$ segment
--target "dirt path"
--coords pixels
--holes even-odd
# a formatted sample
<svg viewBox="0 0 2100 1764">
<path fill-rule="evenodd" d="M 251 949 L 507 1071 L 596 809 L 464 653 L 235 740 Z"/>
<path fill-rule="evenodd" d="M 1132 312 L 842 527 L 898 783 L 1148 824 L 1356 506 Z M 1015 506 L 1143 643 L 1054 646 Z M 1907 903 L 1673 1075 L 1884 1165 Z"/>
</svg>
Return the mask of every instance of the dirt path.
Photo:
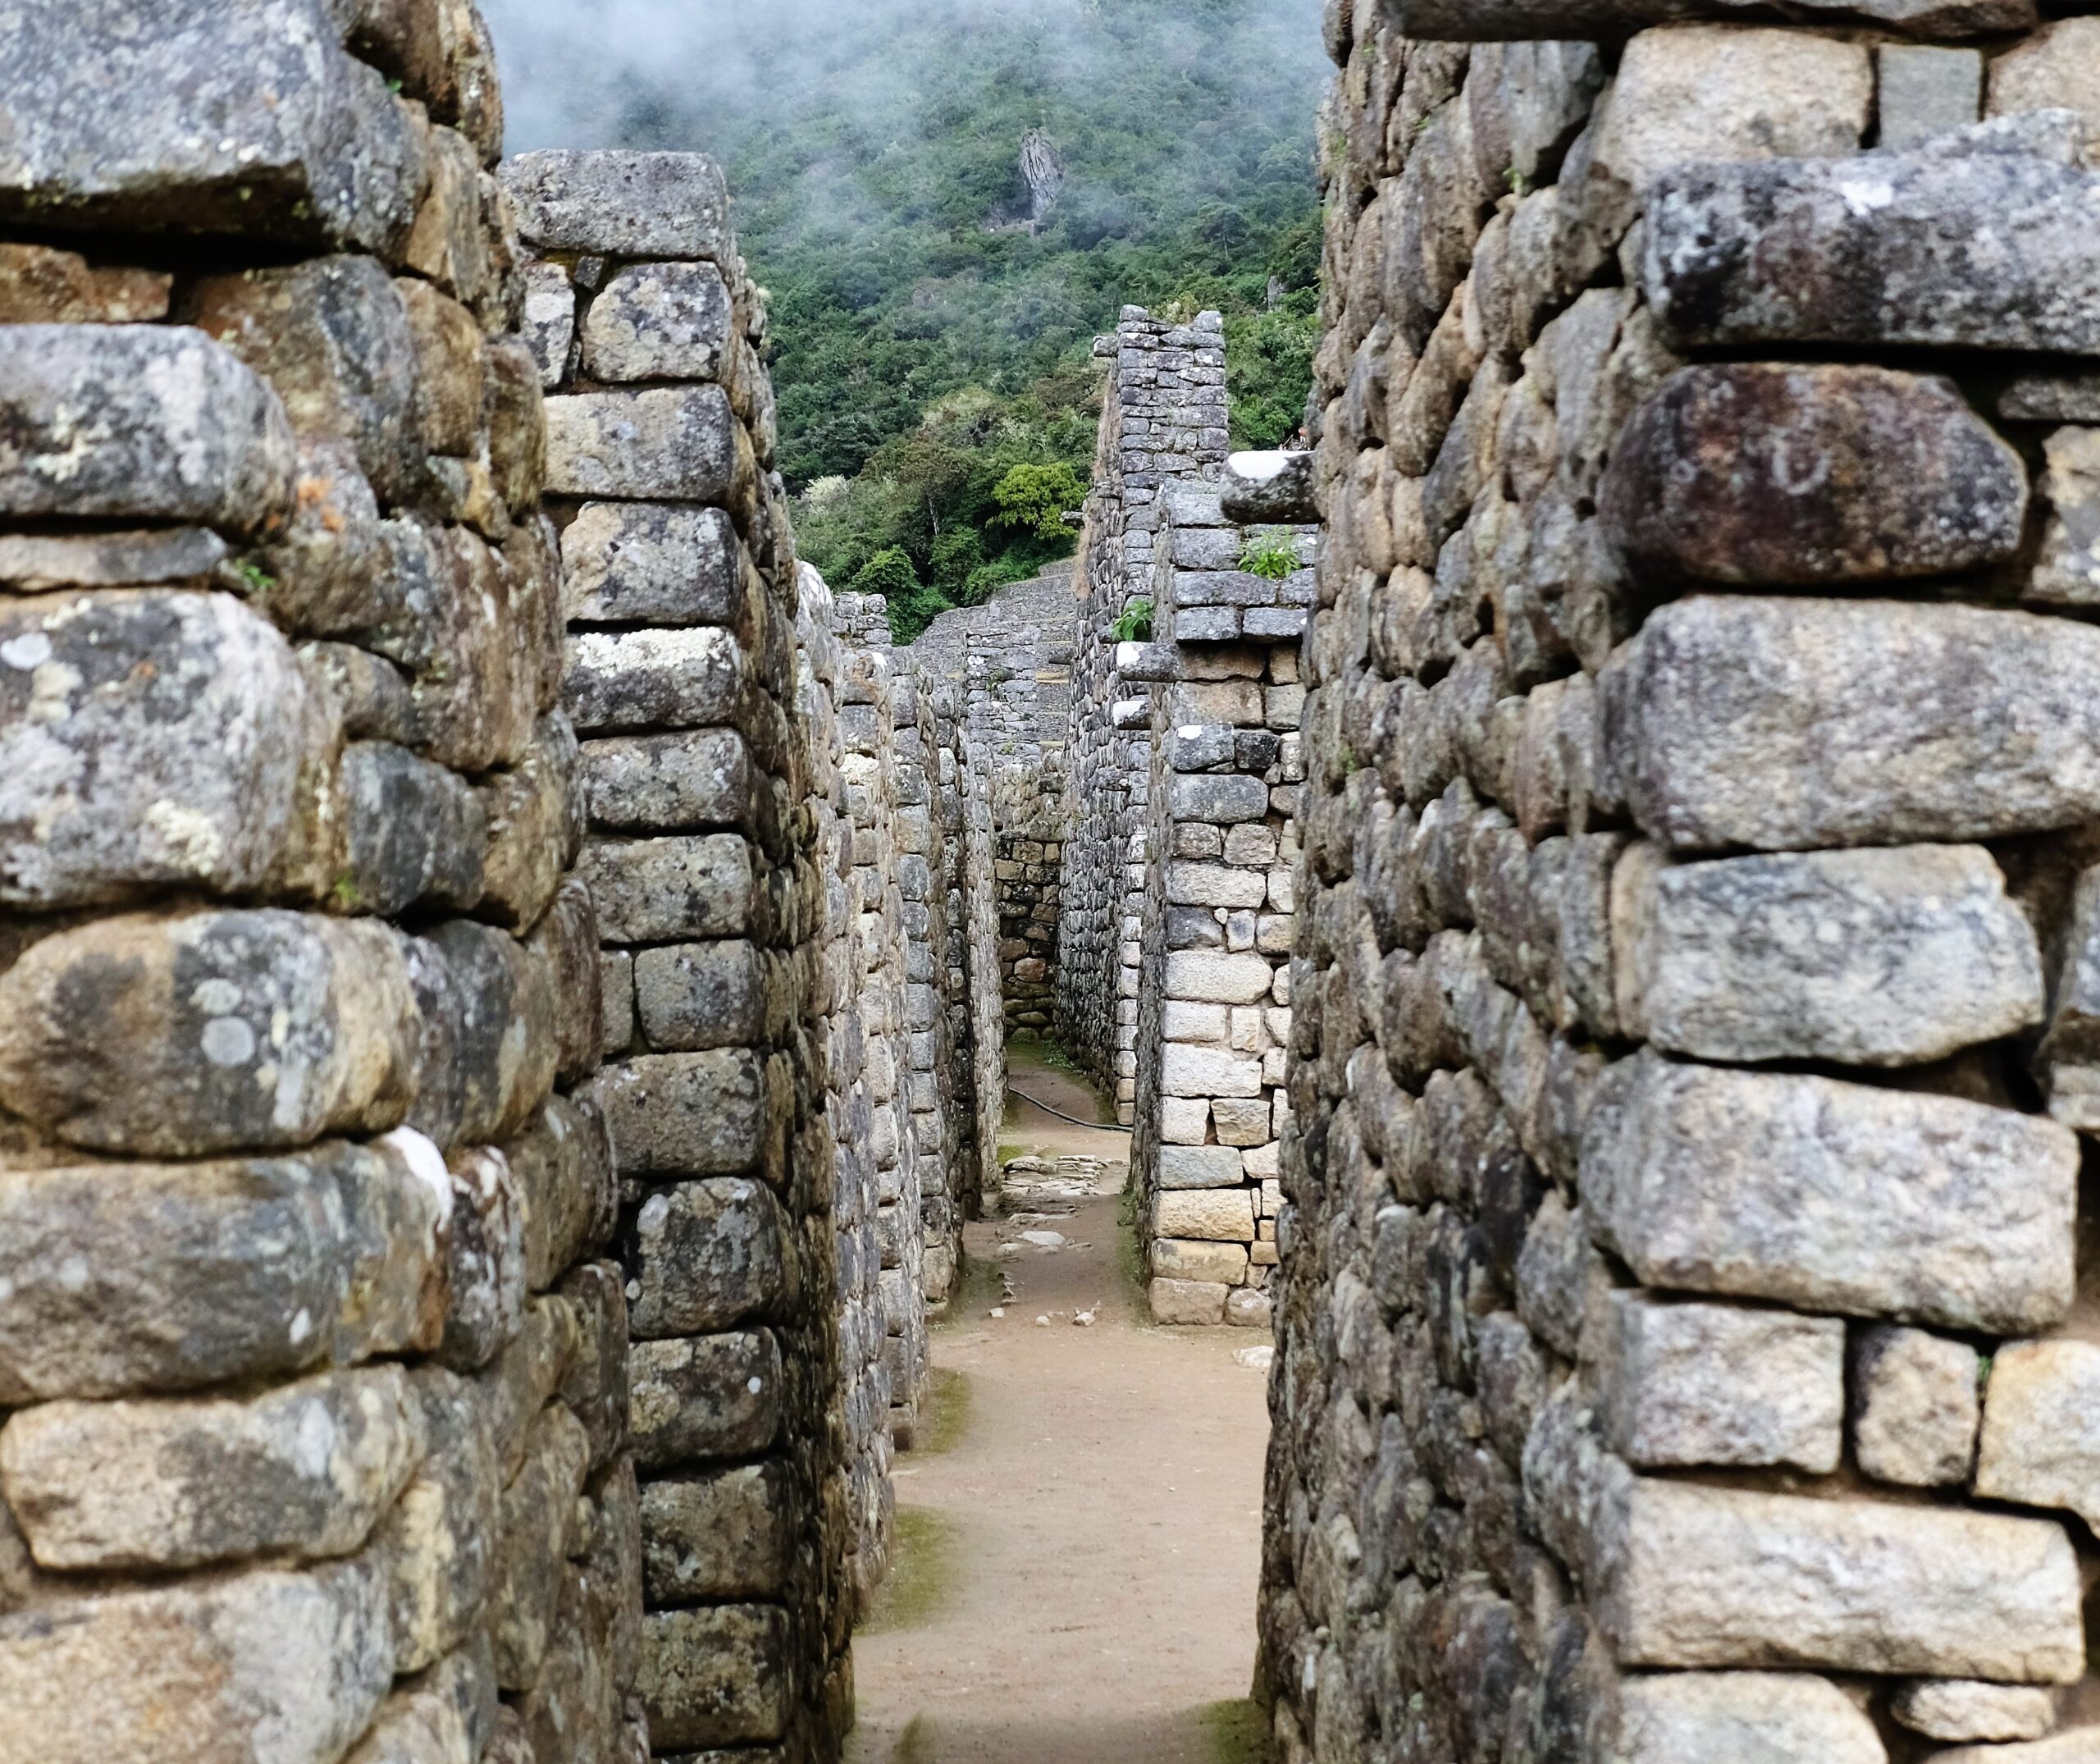
<svg viewBox="0 0 2100 1764">
<path fill-rule="evenodd" d="M 1009 1113 L 1008 1144 L 1043 1160 L 1010 1177 L 1007 1218 L 969 1228 L 975 1281 L 934 1336 L 938 1410 L 925 1450 L 898 1459 L 902 1549 L 883 1604 L 855 1643 L 861 1725 L 848 1749 L 851 1764 L 1216 1764 L 1243 1757 L 1253 1661 L 1262 1460 L 1267 1431 L 1264 1372 L 1234 1358 L 1267 1339 L 1245 1331 L 1162 1331 L 1144 1320 L 1118 1222 L 1124 1140 L 1061 1124 L 1022 1104 Z M 1068 1113 L 1093 1113 L 1090 1095 L 1063 1072 L 1016 1061 L 1016 1082 Z M 1052 1250 L 1020 1242 L 1020 1231 L 1056 1232 L 1065 1243 Z M 1053 1159 L 1075 1152 L 1110 1161 L 1094 1169 Z M 1014 1293 L 1001 1305 L 1002 1273 Z"/>
</svg>

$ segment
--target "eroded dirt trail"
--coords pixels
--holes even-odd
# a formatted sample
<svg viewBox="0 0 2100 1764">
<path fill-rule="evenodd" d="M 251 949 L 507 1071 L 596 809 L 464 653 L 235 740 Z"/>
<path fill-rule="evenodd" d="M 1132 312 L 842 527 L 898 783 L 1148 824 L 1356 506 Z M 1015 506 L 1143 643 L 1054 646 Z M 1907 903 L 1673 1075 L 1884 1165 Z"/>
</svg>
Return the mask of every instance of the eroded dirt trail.
<svg viewBox="0 0 2100 1764">
<path fill-rule="evenodd" d="M 969 1228 L 974 1278 L 934 1339 L 940 1406 L 926 1450 L 898 1458 L 903 1543 L 883 1606 L 855 1643 L 861 1722 L 848 1751 L 852 1764 L 1213 1764 L 1241 1757 L 1253 1656 L 1262 1467 L 1267 1426 L 1264 1370 L 1247 1363 L 1267 1337 L 1239 1330 L 1167 1331 L 1145 1321 L 1118 1224 L 1125 1140 L 1062 1124 L 1021 1103 L 1009 1117 L 1007 1149 L 1036 1154 L 1009 1177 L 1006 1214 Z M 1068 1113 L 1094 1114 L 1093 1098 L 1067 1075 L 1016 1059 L 1016 1082 Z M 1061 1236 L 1061 1247 L 1025 1243 L 1022 1231 Z"/>
</svg>

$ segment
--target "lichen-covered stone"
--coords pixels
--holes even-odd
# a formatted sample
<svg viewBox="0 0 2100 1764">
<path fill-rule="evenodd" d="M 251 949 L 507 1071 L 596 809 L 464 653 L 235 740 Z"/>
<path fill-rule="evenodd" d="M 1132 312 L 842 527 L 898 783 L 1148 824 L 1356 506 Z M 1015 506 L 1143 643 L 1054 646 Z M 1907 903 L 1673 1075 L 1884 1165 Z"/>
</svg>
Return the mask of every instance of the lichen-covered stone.
<svg viewBox="0 0 2100 1764">
<path fill-rule="evenodd" d="M 1556 34 L 1614 35 L 1623 30 L 1695 19 L 1723 19 L 1766 11 L 1760 0 L 1398 0 L 1396 27 L 1408 37 L 1427 40 L 1482 42 L 1551 38 Z M 1960 37 L 2026 28 L 2035 21 L 2034 0 L 1799 0 L 1795 14 L 1805 21 L 1845 24 L 1864 19 L 1924 38 Z"/>
<path fill-rule="evenodd" d="M 724 262 L 728 254 L 728 190 L 720 170 L 712 161 L 692 153 L 543 150 L 515 155 L 504 161 L 500 180 L 516 208 L 521 237 L 550 253 L 592 253 L 625 258 Z"/>
<path fill-rule="evenodd" d="M 735 1177 L 678 1184 L 647 1199 L 635 1215 L 633 1258 L 639 1293 L 630 1303 L 630 1328 L 637 1338 L 710 1333 L 758 1318 L 773 1315 L 800 1292 L 799 1269 L 792 1247 L 792 1222 L 778 1201 L 757 1181 Z"/>
<path fill-rule="evenodd" d="M 455 1647 L 482 1619 L 493 1571 L 504 1466 L 493 1440 L 480 1386 L 439 1366 L 422 1366 L 410 1375 L 427 1449 L 420 1469 L 400 1494 L 382 1523 L 381 1546 L 390 1563 L 389 1599 L 397 1672 L 419 1672 Z"/>
<path fill-rule="evenodd" d="M 645 943 L 742 935 L 751 928 L 755 881 L 751 846 L 737 834 L 716 834 L 632 840 L 591 840 L 585 846 L 578 868 L 591 889 L 603 939 L 609 944 Z"/>
<path fill-rule="evenodd" d="M 651 1603 L 658 1607 L 709 1601 L 777 1597 L 788 1573 L 790 1533 L 786 1520 L 790 1491 L 784 1464 L 774 1461 L 652 1482 L 641 1491 L 641 1525 L 646 1593 Z"/>
<path fill-rule="evenodd" d="M 229 7 L 214 0 L 170 0 L 142 9 L 130 0 L 82 0 L 82 4 L 25 13 L 0 73 L 0 105 L 14 125 L 0 158 L 0 215 L 30 225 L 226 234 L 301 242 L 345 240 L 368 250 L 399 243 L 412 223 L 427 172 L 418 126 L 377 71 L 344 52 L 336 9 L 328 0 L 277 0 Z"/>
<path fill-rule="evenodd" d="M 426 1448 L 421 1414 L 401 1368 L 392 1365 L 326 1373 L 245 1400 L 48 1403 L 18 1411 L 0 1433 L 0 1487 L 40 1566 L 57 1570 L 180 1569 L 267 1553 L 325 1558 L 357 1551 L 417 1466 Z"/>
<path fill-rule="evenodd" d="M 1600 742 L 1641 829 L 1680 851 L 1745 845 L 1767 849 L 1987 838 L 2080 825 L 2100 809 L 2100 633 L 2069 621 L 1970 606 L 1701 596 L 1663 607 L 1614 658 L 1600 683 Z"/>
<path fill-rule="evenodd" d="M 2082 222 L 2100 179 L 2076 162 L 2084 125 L 2066 112 L 1997 120 L 1916 149 L 1835 159 L 1792 159 L 1683 167 L 1661 178 L 1651 202 L 1640 271 L 1642 290 L 1667 329 L 1684 344 L 1833 343 L 2091 353 L 2100 347 L 2100 271 Z"/>
<path fill-rule="evenodd" d="M 528 1433 L 523 1465 L 504 1492 L 488 1616 L 498 1681 L 508 1690 L 530 1689 L 549 1644 L 590 1455 L 589 1441 L 579 1423 L 560 1404 L 551 1404 L 537 1416 Z"/>
<path fill-rule="evenodd" d="M 758 1044 L 764 1038 L 767 997 L 766 968 L 756 947 L 743 939 L 724 939 L 640 950 L 633 960 L 637 1016 L 651 1047 L 660 1051 L 699 1051 L 718 1047 Z"/>
<path fill-rule="evenodd" d="M 409 1106 L 418 1023 L 402 945 L 387 927 L 267 910 L 108 919 L 41 939 L 0 980 L 0 1103 L 49 1134 L 93 1149 L 162 1157 L 296 1147 L 330 1131 L 373 1132 L 396 1125 Z"/>
<path fill-rule="evenodd" d="M 570 638 L 563 686 L 564 704 L 578 731 L 585 733 L 651 728 L 692 728 L 733 722 L 742 705 L 745 674 L 744 654 L 730 631 L 714 626 L 688 629 L 642 629 L 627 632 L 588 632 Z"/>
<path fill-rule="evenodd" d="M 290 509 L 294 444 L 284 407 L 267 384 L 221 344 L 193 328 L 23 324 L 0 327 L 0 513 L 11 518 L 192 521 L 243 536 L 267 529 Z"/>
<path fill-rule="evenodd" d="M 776 1740 L 783 1736 L 789 1717 L 787 1614 L 776 1606 L 724 1605 L 699 1609 L 651 1613 L 645 1620 L 642 1671 L 637 1688 L 647 1708 L 651 1745 L 659 1753 Z"/>
<path fill-rule="evenodd" d="M 760 1329 L 699 1338 L 637 1342 L 632 1351 L 630 1428 L 636 1462 L 646 1470 L 705 1459 L 751 1456 L 767 1450 L 777 1438 L 783 1413 L 781 1350 L 772 1331 Z"/>
<path fill-rule="evenodd" d="M 2040 957 L 2030 923 L 2006 898 L 2003 875 L 1981 848 L 1924 846 L 1742 857 L 1673 865 L 1645 844 L 1624 856 L 1613 875 L 1613 935 L 1619 1026 L 1667 1050 L 1719 1062 L 1819 1058 L 1849 1064 L 1889 1065 L 1928 1061 L 2025 1029 L 2040 1020 L 2043 1003 Z"/>
<path fill-rule="evenodd" d="M 563 534 L 564 598 L 568 618 L 581 624 L 741 624 L 752 587 L 731 518 L 724 510 L 664 505 L 587 503 Z"/>
<path fill-rule="evenodd" d="M 0 1753 L 45 1758 L 55 1764 L 101 1764 L 163 1753 L 173 1733 L 197 1764 L 276 1764 L 278 1760 L 340 1757 L 364 1730 L 389 1691 L 394 1670 L 385 1560 L 376 1551 L 349 1561 L 293 1572 L 279 1569 L 105 1593 L 0 1616 Z"/>
<path fill-rule="evenodd" d="M 634 498 L 701 503 L 719 502 L 729 496 L 749 456 L 725 391 L 713 386 L 562 395 L 547 399 L 549 490 L 572 496 Z"/>
<path fill-rule="evenodd" d="M 765 1125 L 764 1084 L 758 1061 L 749 1050 L 728 1050 L 642 1056 L 605 1069 L 590 1088 L 608 1123 L 622 1176 L 699 1177 L 735 1173 L 751 1168 L 761 1150 Z"/>
<path fill-rule="evenodd" d="M 1613 1069 L 1590 1116 L 1580 1151 L 1583 1210 L 1591 1228 L 1652 1286 L 1772 1299 L 1810 1309 L 2011 1333 L 2029 1332 L 2061 1318 L 2070 1304 L 2077 1158 L 2075 1136 L 2054 1122 L 1955 1098 L 1882 1090 L 1815 1076 L 1755 1073 L 1671 1063 L 1646 1052 Z"/>
<path fill-rule="evenodd" d="M 0 1173 L 0 1259 L 11 1272 L 0 1307 L 0 1401 L 12 1405 L 65 1397 L 94 1398 L 199 1389 L 435 1346 L 441 1323 L 435 1276 L 450 1185 L 428 1142 L 399 1132 L 374 1147 L 329 1145 L 298 1157 L 157 1166 L 102 1164 Z"/>
<path fill-rule="evenodd" d="M 1681 370 L 1637 412 L 1618 437 L 1599 499 L 1605 530 L 1633 567 L 1664 577 L 1751 586 L 1803 585 L 1947 574 L 2002 562 L 2019 549 L 2027 506 L 2027 476 L 2019 456 L 1972 412 L 1951 381 L 1850 365 L 1709 364 Z"/>
<path fill-rule="evenodd" d="M 472 910 L 484 898 L 489 839 L 488 811 L 472 788 L 454 773 L 391 743 L 361 741 L 346 747 L 340 770 L 345 825 L 345 863 L 335 882 L 336 903 L 374 914 L 397 916 L 414 905 Z"/>
<path fill-rule="evenodd" d="M 590 818 L 595 825 L 622 830 L 680 831 L 740 825 L 752 811 L 754 798 L 753 767 L 744 738 L 733 729 L 715 729 L 670 734 L 605 738 L 584 743 L 582 753 L 582 786 Z"/>
<path fill-rule="evenodd" d="M 1973 1680 L 1939 1679 L 1914 1681 L 1900 1686 L 1891 1700 L 1891 1712 L 1899 1724 L 1927 1737 L 1943 1741 L 2013 1741 L 2042 1738 L 2054 1726 L 2056 1697 L 2052 1691 L 2037 1687 L 1991 1684 Z"/>
<path fill-rule="evenodd" d="M 632 265 L 619 272 L 595 297 L 585 319 L 582 334 L 582 371 L 590 379 L 614 383 L 655 380 L 713 380 L 720 376 L 734 331 L 730 294 L 719 270 L 709 263 L 656 263 Z"/>
<path fill-rule="evenodd" d="M 1799 1666 L 1866 1672 L 1984 1677 L 2030 1684 L 2075 1683 L 2084 1669 L 2076 1556 L 2061 1526 L 2046 1521 L 1950 1509 L 1815 1499 L 1669 1482 L 1635 1480 L 1606 1531 L 1600 1620 L 1623 1665 L 1684 1667 Z"/>
</svg>

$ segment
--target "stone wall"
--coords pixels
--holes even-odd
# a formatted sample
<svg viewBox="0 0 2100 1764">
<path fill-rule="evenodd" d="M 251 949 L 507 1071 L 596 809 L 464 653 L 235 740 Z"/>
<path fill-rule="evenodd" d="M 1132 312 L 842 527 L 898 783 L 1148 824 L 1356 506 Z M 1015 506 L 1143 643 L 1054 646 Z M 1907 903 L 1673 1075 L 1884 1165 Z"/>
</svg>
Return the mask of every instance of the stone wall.
<svg viewBox="0 0 2100 1764">
<path fill-rule="evenodd" d="M 761 364 L 765 311 L 726 226 L 727 190 L 714 163 L 692 154 L 536 153 L 505 162 L 502 176 L 532 250 L 532 332 L 549 396 L 548 491 L 559 522 L 568 642 L 563 700 L 582 739 L 583 861 L 604 947 L 605 1067 L 593 1090 L 612 1131 L 627 1270 L 646 1603 L 641 1688 L 659 1756 L 732 1745 L 778 1745 L 789 1757 L 833 1756 L 849 1711 L 840 1443 L 828 1417 L 862 1394 L 863 1366 L 848 1394 L 840 1363 L 838 1208 L 827 1092 L 830 1026 L 819 983 L 827 880 L 810 804 L 818 785 L 809 730 L 796 720 L 799 580 L 783 488 L 771 469 L 772 394 Z"/>
<path fill-rule="evenodd" d="M 546 434 L 506 206 L 491 176 L 502 123 L 486 39 L 470 5 L 406 10 L 293 0 L 137 7 L 89 0 L 16 11 L 0 81 L 0 1756 L 62 1760 L 628 1759 L 639 1744 L 640 1501 L 627 1442 L 627 1318 L 609 1148 L 594 1085 L 600 1012 L 592 903 L 578 881 L 578 743 L 562 706 L 558 553 L 540 501 Z"/>
<path fill-rule="evenodd" d="M 2081 1597 L 2095 1571 L 2087 1296 L 2078 1260 L 2100 886 L 2090 466 L 2100 284 L 2087 144 L 2100 129 L 2100 27 L 2021 4 L 1775 7 L 1827 29 L 1732 25 L 1730 4 L 1370 0 L 1327 8 L 1340 79 L 1322 124 L 1330 213 L 1317 471 L 1327 527 L 1305 669 L 1305 802 L 1262 1631 L 1280 1758 L 1537 1761 L 1801 1758 L 2025 1764 L 2096 1754 Z"/>
<path fill-rule="evenodd" d="M 1150 692 L 1151 758 L 1137 1032 L 1137 1088 L 1132 1154 L 1153 1317 L 1165 1323 L 1267 1325 L 1280 1197 L 1277 1141 L 1290 1112 L 1283 1076 L 1290 1035 L 1290 971 L 1298 857 L 1297 795 L 1304 775 L 1299 749 L 1299 647 L 1315 592 L 1316 532 L 1285 527 L 1244 528 L 1226 511 L 1233 493 L 1187 485 L 1171 501 L 1152 571 L 1157 642 L 1123 647 L 1124 677 L 1164 681 Z"/>
<path fill-rule="evenodd" d="M 1121 1122 L 1134 1122 L 1137 1093 L 1139 985 L 1151 760 L 1149 688 L 1119 671 L 1118 633 L 1144 612 L 1132 603 L 1151 598 L 1156 546 L 1176 487 L 1212 482 L 1221 477 L 1228 446 L 1222 319 L 1203 313 L 1189 327 L 1171 327 L 1133 306 L 1124 309 L 1116 336 L 1097 340 L 1096 354 L 1111 360 L 1093 481 L 1085 510 L 1075 583 L 1078 606 L 1064 768 L 1067 848 L 1064 852 L 1058 932 L 1057 1020 L 1065 1046 L 1116 1099 Z"/>
</svg>

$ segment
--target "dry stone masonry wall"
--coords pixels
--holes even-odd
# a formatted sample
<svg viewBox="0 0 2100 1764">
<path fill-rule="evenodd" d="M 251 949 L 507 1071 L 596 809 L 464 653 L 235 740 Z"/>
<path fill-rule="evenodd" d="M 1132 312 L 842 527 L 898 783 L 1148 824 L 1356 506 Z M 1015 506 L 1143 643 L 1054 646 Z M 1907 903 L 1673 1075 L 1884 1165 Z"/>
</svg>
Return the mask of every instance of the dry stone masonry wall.
<svg viewBox="0 0 2100 1764">
<path fill-rule="evenodd" d="M 838 1219 L 855 1219 L 861 1189 L 840 1201 L 825 1085 L 832 1053 L 822 983 L 825 900 L 812 742 L 797 719 L 799 580 L 783 488 L 772 469 L 772 395 L 761 365 L 765 310 L 727 229 L 728 191 L 713 162 L 689 154 L 536 153 L 505 162 L 502 175 L 529 249 L 533 339 L 548 396 L 548 491 L 561 529 L 563 600 L 569 628 L 563 701 L 582 738 L 584 861 L 603 947 L 605 1067 L 594 1084 L 619 1176 L 646 1606 L 640 1685 L 657 1755 L 735 1745 L 779 1746 L 788 1757 L 829 1756 L 849 1711 L 842 1567 L 845 1466 L 830 1415 L 865 1395 L 841 1372 Z"/>
<path fill-rule="evenodd" d="M 1341 74 L 1322 123 L 1329 227 L 1315 471 L 1326 526 L 1305 669 L 1303 870 L 1295 954 L 1262 1634 L 1280 1759 L 1547 1762 L 1775 1759 L 2022 1764 L 2100 1757 L 2081 1604 L 2095 1570 L 2089 1242 L 2093 974 L 2100 969 L 2092 440 L 2098 423 L 2100 19 L 2038 16 L 2026 0 L 1770 7 L 1656 0 L 1336 0 L 1326 30 Z"/>
<path fill-rule="evenodd" d="M 502 120 L 486 36 L 470 5 L 84 3 L 16 10 L 0 80 L 0 1757 L 63 1760 L 627 1759 L 640 1755 L 641 1501 L 628 1444 L 627 1311 L 606 1125 L 598 1100 L 597 925 L 580 881 L 578 745 L 560 698 L 561 619 L 557 542 L 540 505 L 546 440 L 538 372 L 516 333 L 523 292 L 507 203 L 491 176 Z"/>
</svg>

